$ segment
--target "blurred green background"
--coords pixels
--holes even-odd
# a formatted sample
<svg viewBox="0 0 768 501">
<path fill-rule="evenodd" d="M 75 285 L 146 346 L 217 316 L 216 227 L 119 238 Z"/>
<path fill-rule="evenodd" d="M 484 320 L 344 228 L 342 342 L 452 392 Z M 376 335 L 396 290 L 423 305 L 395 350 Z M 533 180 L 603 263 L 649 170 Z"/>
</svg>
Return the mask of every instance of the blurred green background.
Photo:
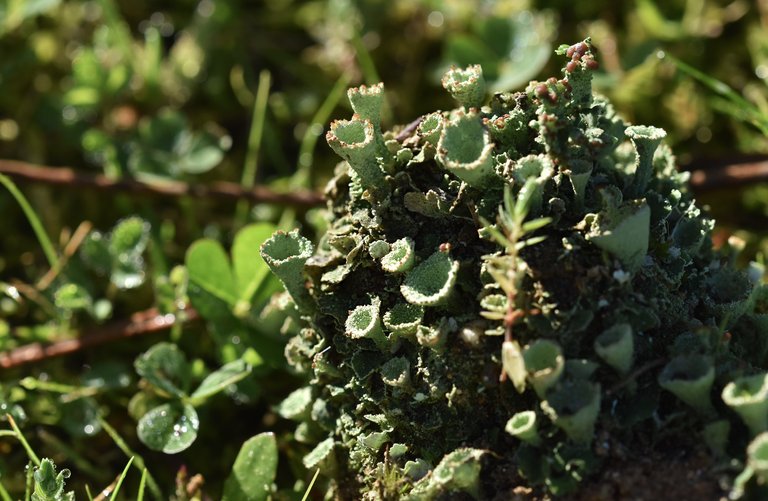
<svg viewBox="0 0 768 501">
<path fill-rule="evenodd" d="M 337 160 L 322 139 L 329 121 L 350 114 L 344 92 L 349 85 L 386 83 L 385 127 L 409 123 L 425 112 L 454 106 L 438 81 L 449 65 L 481 64 L 493 92 L 522 90 L 529 80 L 558 74 L 553 48 L 590 36 L 599 51 L 600 69 L 594 83 L 630 122 L 664 127 L 682 166 L 714 172 L 741 161 L 763 162 L 768 151 L 768 2 L 740 0 L 600 1 L 320 0 L 0 0 L 0 160 L 0 174 L 9 159 L 55 168 L 66 165 L 80 174 L 161 186 L 179 182 L 194 186 L 225 182 L 248 189 L 256 185 L 278 192 L 321 191 Z M 277 227 L 301 227 L 308 236 L 324 227 L 318 212 L 304 207 L 201 196 L 144 197 L 92 188 L 48 184 L 43 173 L 40 182 L 19 184 L 61 260 L 52 273 L 50 260 L 16 199 L 0 188 L 0 352 L 36 341 L 53 342 L 104 329 L 150 308 L 180 316 L 193 305 L 203 318 L 167 332 L 3 370 L 0 377 L 0 411 L 13 412 L 36 451 L 75 471 L 70 486 L 107 486 L 125 465 L 126 456 L 103 429 L 98 416 L 113 424 L 129 446 L 142 455 L 164 493 L 173 493 L 178 468 L 206 477 L 205 491 L 217 498 L 242 441 L 261 431 L 276 431 L 280 445 L 279 496 L 299 499 L 309 477 L 299 461 L 308 446 L 295 438 L 285 412 L 276 407 L 299 382 L 282 361 L 286 314 L 267 302 L 278 286 L 262 275 L 244 304 L 220 305 L 206 295 L 189 250 L 194 243 L 213 250 L 204 259 L 223 259 L 238 233 L 246 243 Z M 134 371 L 133 359 L 159 341 L 171 339 L 188 356 L 190 380 L 198 381 L 224 363 L 243 358 L 255 368 L 243 380 L 200 406 L 200 433 L 191 448 L 174 457 L 150 450 L 136 436 L 136 421 L 166 395 Z M 726 176 L 718 189 L 699 185 L 697 193 L 718 220 L 720 241 L 734 235 L 746 246 L 745 260 L 758 258 L 768 247 L 768 186 L 757 177 L 738 185 Z M 0 436 L 0 481 L 12 492 L 23 491 L 26 455 L 14 440 Z M 178 492 L 175 499 L 194 498 Z"/>
</svg>

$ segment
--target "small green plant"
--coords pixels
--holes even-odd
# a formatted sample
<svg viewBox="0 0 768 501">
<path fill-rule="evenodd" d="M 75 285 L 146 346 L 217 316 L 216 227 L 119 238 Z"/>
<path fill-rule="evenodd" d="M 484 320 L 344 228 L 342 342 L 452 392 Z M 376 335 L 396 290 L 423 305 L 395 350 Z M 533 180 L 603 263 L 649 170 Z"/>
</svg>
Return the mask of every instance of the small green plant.
<svg viewBox="0 0 768 501">
<path fill-rule="evenodd" d="M 209 398 L 242 380 L 250 374 L 252 368 L 242 360 L 236 360 L 225 365 L 205 377 L 195 390 L 190 392 L 191 369 L 184 355 L 173 343 L 158 343 L 136 360 L 135 365 L 136 370 L 151 386 L 154 393 L 163 399 L 163 403 L 150 407 L 139 419 L 137 429 L 138 438 L 151 449 L 160 450 L 168 454 L 175 454 L 188 448 L 196 439 L 200 423 L 195 407 L 201 405 Z M 151 397 L 144 393 L 139 393 L 147 398 L 141 399 L 151 401 Z"/>
</svg>

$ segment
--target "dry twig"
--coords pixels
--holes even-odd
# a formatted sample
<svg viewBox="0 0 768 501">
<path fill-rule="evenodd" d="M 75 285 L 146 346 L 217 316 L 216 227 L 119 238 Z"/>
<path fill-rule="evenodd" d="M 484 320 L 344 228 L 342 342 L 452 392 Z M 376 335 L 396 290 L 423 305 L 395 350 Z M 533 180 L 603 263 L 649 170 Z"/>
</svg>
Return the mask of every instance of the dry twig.
<svg viewBox="0 0 768 501">
<path fill-rule="evenodd" d="M 9 351 L 0 353 L 0 368 L 7 369 L 51 358 L 68 354 L 109 342 L 162 331 L 169 329 L 178 322 L 189 322 L 199 319 L 197 311 L 191 308 L 184 310 L 182 319 L 172 314 L 161 314 L 155 307 L 147 310 L 135 313 L 127 320 L 117 321 L 107 325 L 96 328 L 75 338 L 58 341 L 51 344 L 35 343 L 25 345 Z"/>
<path fill-rule="evenodd" d="M 132 193 L 138 195 L 149 195 L 175 197 L 215 198 L 229 200 L 245 199 L 258 203 L 270 203 L 301 208 L 308 208 L 321 205 L 323 200 L 320 194 L 308 191 L 294 191 L 286 193 L 277 192 L 261 186 L 245 189 L 238 184 L 227 182 L 215 182 L 208 184 L 190 184 L 178 181 L 168 181 L 148 183 L 130 179 L 113 180 L 103 175 L 85 173 L 66 167 L 47 167 L 14 160 L 0 160 L 0 172 L 18 181 L 61 185 L 71 188 L 94 188 L 100 190 Z"/>
</svg>

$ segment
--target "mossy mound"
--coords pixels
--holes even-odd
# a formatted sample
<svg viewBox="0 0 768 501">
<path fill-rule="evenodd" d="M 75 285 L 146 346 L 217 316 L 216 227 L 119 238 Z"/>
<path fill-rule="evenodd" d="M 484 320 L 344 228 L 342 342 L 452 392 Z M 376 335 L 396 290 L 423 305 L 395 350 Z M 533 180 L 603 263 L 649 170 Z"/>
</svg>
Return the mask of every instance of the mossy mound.
<svg viewBox="0 0 768 501">
<path fill-rule="evenodd" d="M 525 92 L 493 95 L 488 105 L 477 108 L 485 89 L 479 66 L 449 72 L 443 83 L 463 107 L 426 115 L 417 126 L 382 133 L 379 121 L 383 85 L 351 90 L 354 117 L 332 124 L 327 141 L 344 159 L 327 188 L 329 226 L 300 277 L 285 285 L 300 306 L 286 354 L 290 362 L 309 377 L 306 410 L 298 415 L 297 441 L 321 446 L 309 455 L 324 474 L 336 479 L 340 498 L 430 499 L 458 490 L 480 499 L 496 497 L 491 479 L 512 463 L 527 483 L 561 495 L 600 469 L 607 456 L 594 439 L 619 443 L 623 455 L 651 448 L 664 437 L 676 434 L 675 445 L 692 448 L 705 437 L 714 454 L 743 454 L 752 434 L 719 397 L 728 382 L 766 367 L 766 332 L 754 332 L 764 319 L 756 298 L 765 293 L 731 265 L 733 253 L 712 251 L 711 222 L 696 205 L 659 128 L 626 125 L 604 98 L 592 95 L 591 78 L 597 64 L 588 40 L 558 51 L 568 58 L 562 77 L 531 83 Z M 761 476 L 749 474 L 739 485 L 752 485 Z M 526 416 L 525 425 L 509 423 L 514 416 Z M 306 245 L 296 232 L 288 235 Z"/>
</svg>

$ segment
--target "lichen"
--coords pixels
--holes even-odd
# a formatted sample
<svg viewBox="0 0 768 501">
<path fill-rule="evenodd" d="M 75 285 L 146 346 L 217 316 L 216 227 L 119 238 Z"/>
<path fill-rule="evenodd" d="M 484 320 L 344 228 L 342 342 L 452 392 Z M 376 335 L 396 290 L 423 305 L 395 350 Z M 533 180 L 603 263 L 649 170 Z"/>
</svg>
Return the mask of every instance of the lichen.
<svg viewBox="0 0 768 501">
<path fill-rule="evenodd" d="M 326 139 L 343 160 L 327 190 L 330 226 L 309 260 L 298 234 L 280 234 L 261 250 L 299 306 L 285 356 L 308 381 L 306 388 L 281 407 L 285 416 L 301 421 L 296 439 L 319 444 L 304 460 L 333 480 L 332 491 L 344 499 L 432 499 L 456 490 L 481 499 L 505 495 L 501 471 L 512 463 L 530 484 L 560 495 L 601 469 L 594 438 L 597 434 L 622 443 L 621 450 L 649 447 L 648 435 L 673 425 L 683 435 L 675 442 L 694 449 L 707 442 L 715 455 L 743 451 L 738 458 L 750 462 L 733 493 L 745 492 L 763 482 L 763 441 L 745 451 L 753 435 L 766 428 L 764 416 L 750 417 L 764 403 L 762 381 L 741 378 L 764 372 L 767 354 L 765 291 L 711 247 L 712 222 L 697 207 L 660 128 L 627 125 L 606 99 L 591 92 L 592 72 L 598 67 L 589 39 L 557 51 L 568 58 L 561 77 L 532 83 L 522 92 L 485 97 L 480 67 L 450 70 L 443 83 L 462 108 L 430 113 L 415 127 L 380 130 L 383 86 L 352 89 L 349 95 L 356 116 L 333 123 Z M 279 265 L 286 258 L 306 260 L 302 276 Z M 282 241 L 296 249 L 286 253 Z"/>
</svg>

